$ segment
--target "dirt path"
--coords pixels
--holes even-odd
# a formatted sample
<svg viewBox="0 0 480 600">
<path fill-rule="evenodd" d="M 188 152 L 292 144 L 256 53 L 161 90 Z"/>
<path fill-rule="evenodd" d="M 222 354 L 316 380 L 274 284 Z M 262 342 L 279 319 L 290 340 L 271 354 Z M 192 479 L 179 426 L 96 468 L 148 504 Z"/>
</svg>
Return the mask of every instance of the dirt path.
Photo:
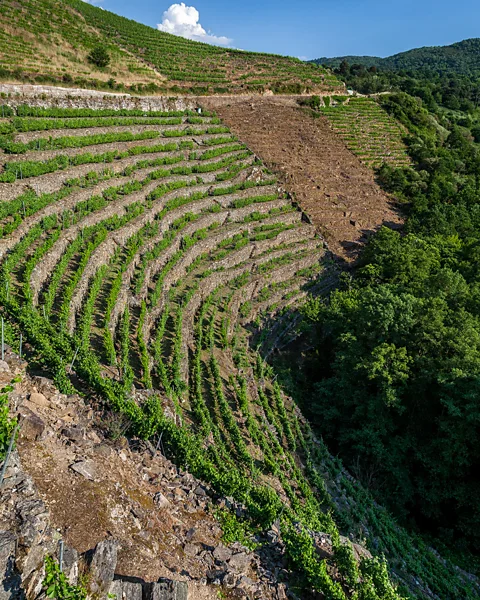
<svg viewBox="0 0 480 600">
<path fill-rule="evenodd" d="M 327 241 L 331 250 L 348 261 L 354 259 L 368 235 L 382 224 L 398 227 L 403 222 L 391 198 L 381 190 L 375 182 L 373 172 L 348 150 L 341 138 L 334 133 L 325 117 L 314 118 L 291 102 L 261 97 L 232 101 L 225 98 L 207 98 L 202 102 L 210 109 L 214 109 L 237 136 L 244 142 L 279 176 L 282 183 L 298 202 Z"/>
</svg>

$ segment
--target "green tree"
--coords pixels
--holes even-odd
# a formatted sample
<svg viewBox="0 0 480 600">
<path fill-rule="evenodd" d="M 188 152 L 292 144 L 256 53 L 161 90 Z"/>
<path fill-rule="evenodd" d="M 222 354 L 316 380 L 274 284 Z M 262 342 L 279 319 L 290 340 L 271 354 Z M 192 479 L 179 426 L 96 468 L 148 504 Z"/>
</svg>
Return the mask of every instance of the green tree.
<svg viewBox="0 0 480 600">
<path fill-rule="evenodd" d="M 340 64 L 338 71 L 340 75 L 348 75 L 350 71 L 350 67 L 348 62 L 345 58 Z"/>
<path fill-rule="evenodd" d="M 98 67 L 103 68 L 107 66 L 110 62 L 110 58 L 109 54 L 107 50 L 104 46 L 96 46 L 91 52 L 88 56 L 88 61 Z"/>
</svg>

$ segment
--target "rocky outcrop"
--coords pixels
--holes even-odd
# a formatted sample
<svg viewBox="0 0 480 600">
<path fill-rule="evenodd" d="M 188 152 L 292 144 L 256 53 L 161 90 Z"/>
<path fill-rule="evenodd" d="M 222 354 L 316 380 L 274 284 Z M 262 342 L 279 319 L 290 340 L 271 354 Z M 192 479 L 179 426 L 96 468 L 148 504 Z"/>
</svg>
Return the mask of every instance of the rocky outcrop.
<svg viewBox="0 0 480 600">
<path fill-rule="evenodd" d="M 10 395 L 12 411 L 22 420 L 18 448 L 9 459 L 4 483 L 0 490 L 0 600 L 44 600 L 45 556 L 50 555 L 59 563 L 62 554 L 62 569 L 71 585 L 87 580 L 90 598 L 106 599 L 112 594 L 123 600 L 215 600 L 218 589 L 229 590 L 233 597 L 278 600 L 284 598 L 284 588 L 275 578 L 275 563 L 264 563 L 261 555 L 237 543 L 226 545 L 220 540 L 221 530 L 212 515 L 215 507 L 229 507 L 240 515 L 245 508 L 228 499 L 219 497 L 204 483 L 176 466 L 162 455 L 161 438 L 155 447 L 151 443 L 123 438 L 121 443 L 112 444 L 94 424 L 98 418 L 79 396 L 61 395 L 48 378 L 26 376 L 25 364 L 7 348 L 5 366 L 0 375 L 0 385 L 16 376 L 22 377 Z"/>
</svg>

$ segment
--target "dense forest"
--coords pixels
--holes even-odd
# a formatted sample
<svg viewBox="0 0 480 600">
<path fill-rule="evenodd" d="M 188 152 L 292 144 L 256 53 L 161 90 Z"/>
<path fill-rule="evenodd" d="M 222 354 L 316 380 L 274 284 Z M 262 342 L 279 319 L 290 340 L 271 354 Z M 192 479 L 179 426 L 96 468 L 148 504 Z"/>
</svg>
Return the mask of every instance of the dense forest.
<svg viewBox="0 0 480 600">
<path fill-rule="evenodd" d="M 363 94 L 372 94 L 386 92 L 404 91 L 412 96 L 421 98 L 426 108 L 435 113 L 441 105 L 449 109 L 466 112 L 471 119 L 473 110 L 480 105 L 480 38 L 468 40 L 449 46 L 416 49 L 387 58 L 353 56 L 328 59 L 318 59 L 313 62 L 333 68 L 335 72 L 349 87 Z"/>
<path fill-rule="evenodd" d="M 404 90 L 379 96 L 379 103 L 404 125 L 412 167 L 394 168 L 384 165 L 376 171 L 379 183 L 398 200 L 407 220 L 402 233 L 383 227 L 370 241 L 352 272 L 344 273 L 341 284 L 327 300 L 311 299 L 304 312 L 307 320 L 304 370 L 293 369 L 283 360 L 283 378 L 332 449 L 342 457 L 354 474 L 372 489 L 380 501 L 388 505 L 405 524 L 434 536 L 451 549 L 477 552 L 480 548 L 480 401 L 480 135 L 478 102 L 473 102 L 470 93 L 480 82 L 467 78 L 405 76 L 386 72 L 379 76 L 384 83 Z M 350 85 L 362 78 L 350 69 L 342 75 Z M 359 69 L 369 80 L 378 76 L 373 70 Z M 452 82 L 465 82 L 465 87 L 450 87 Z M 442 90 L 453 89 L 448 99 Z"/>
<path fill-rule="evenodd" d="M 421 72 L 430 76 L 435 74 L 443 76 L 455 74 L 460 75 L 480 74 L 480 63 L 479 59 L 480 49 L 480 38 L 472 38 L 447 46 L 441 46 L 417 48 L 385 58 L 370 56 L 350 56 L 330 58 L 321 58 L 313 60 L 314 63 L 336 68 L 345 60 L 351 64 L 360 64 L 368 68 L 374 66 L 388 72 L 399 71 Z"/>
</svg>

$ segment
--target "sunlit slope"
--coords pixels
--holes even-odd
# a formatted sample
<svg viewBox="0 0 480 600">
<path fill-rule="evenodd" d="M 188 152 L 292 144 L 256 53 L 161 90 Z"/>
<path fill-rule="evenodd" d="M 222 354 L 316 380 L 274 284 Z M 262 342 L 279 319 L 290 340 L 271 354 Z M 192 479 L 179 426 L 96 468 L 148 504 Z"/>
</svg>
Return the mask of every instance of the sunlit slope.
<svg viewBox="0 0 480 600">
<path fill-rule="evenodd" d="M 269 90 L 275 93 L 300 93 L 314 91 L 335 91 L 344 86 L 336 78 L 319 66 L 303 62 L 298 59 L 222 48 L 188 40 L 165 33 L 78 0 L 24 0 L 20 3 L 13 0 L 5 0 L 0 5 L 0 79 L 4 81 L 73 85 L 77 87 L 105 89 L 114 91 L 139 93 L 262 93 Z M 102 69 L 88 61 L 89 53 L 97 46 L 105 47 L 110 56 L 110 64 Z"/>
<path fill-rule="evenodd" d="M 250 91 L 259 93 L 271 88 L 274 92 L 299 93 L 304 91 L 334 89 L 342 85 L 334 77 L 318 66 L 303 62 L 298 59 L 268 54 L 252 53 L 239 50 L 221 48 L 188 40 L 168 34 L 94 7 L 79 0 L 67 0 L 69 4 L 83 14 L 87 21 L 154 67 L 176 85 L 185 88 L 198 87 L 200 92 L 207 88 L 216 93 Z"/>
<path fill-rule="evenodd" d="M 162 84 L 162 78 L 138 59 L 119 47 L 114 41 L 108 39 L 106 35 L 96 29 L 82 16 L 66 3 L 52 0 L 23 0 L 19 2 L 12 0 L 5 0 L 0 3 L 0 78 L 5 81 L 23 81 L 27 83 L 45 83 L 74 84 L 80 87 L 103 87 L 114 86 L 114 81 L 123 86 L 155 84 Z M 105 47 L 111 57 L 111 64 L 105 68 L 99 68 L 89 62 L 87 58 L 93 48 L 99 45 Z"/>
<path fill-rule="evenodd" d="M 420 541 L 404 532 L 333 459 L 277 381 L 277 375 L 264 359 L 271 348 L 295 339 L 302 326 L 298 309 L 309 295 L 324 294 L 336 280 L 336 271 L 320 237 L 254 153 L 238 140 L 213 113 L 120 111 L 2 106 L 0 169 L 0 309 L 7 343 L 18 352 L 21 346 L 32 370 L 52 376 L 63 394 L 80 389 L 113 413 L 120 413 L 132 435 L 162 441 L 162 450 L 182 467 L 211 485 L 219 496 L 233 498 L 242 506 L 240 520 L 226 510 L 221 514 L 232 535 L 250 544 L 265 538 L 273 524 L 279 524 L 286 544 L 285 555 L 273 544 L 270 551 L 286 566 L 279 577 L 286 578 L 301 599 L 323 596 L 337 600 L 400 600 L 400 595 L 415 598 L 477 598 L 476 583 Z M 402 595 L 394 592 L 382 562 L 365 555 L 358 565 L 339 532 L 367 546 L 375 557 L 385 556 L 391 577 L 402 586 Z M 329 536 L 333 546 L 328 558 L 314 550 L 312 530 Z"/>
<path fill-rule="evenodd" d="M 395 119 L 390 116 L 375 100 L 368 98 L 359 98 L 341 99 L 319 109 L 328 118 L 333 128 L 344 140 L 348 148 L 359 157 L 362 162 L 372 167 L 379 167 L 384 163 L 399 167 L 408 165 L 410 163 L 403 138 L 406 133 Z"/>
</svg>

